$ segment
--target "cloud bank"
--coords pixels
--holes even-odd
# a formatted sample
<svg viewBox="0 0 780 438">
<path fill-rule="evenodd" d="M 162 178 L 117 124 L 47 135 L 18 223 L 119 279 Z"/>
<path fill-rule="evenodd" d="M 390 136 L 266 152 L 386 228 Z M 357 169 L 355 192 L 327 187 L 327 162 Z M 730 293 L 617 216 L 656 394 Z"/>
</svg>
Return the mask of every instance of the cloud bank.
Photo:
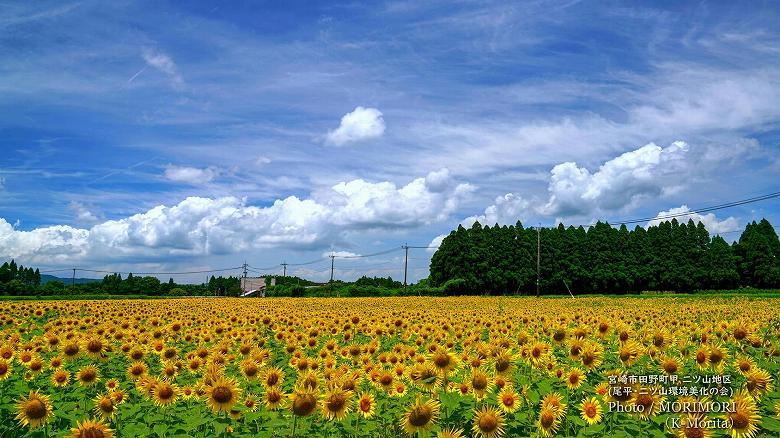
<svg viewBox="0 0 780 438">
<path fill-rule="evenodd" d="M 191 196 L 172 206 L 159 205 L 145 212 L 121 219 L 106 221 L 85 229 L 62 225 L 36 228 L 30 231 L 18 231 L 4 219 L 0 217 L 0 258 L 20 258 L 38 263 L 53 263 L 77 260 L 119 260 L 136 259 L 159 260 L 171 257 L 227 254 L 258 248 L 293 248 L 306 249 L 325 248 L 348 232 L 370 229 L 397 229 L 417 227 L 446 220 L 473 190 L 473 186 L 456 181 L 445 168 L 398 187 L 392 182 L 369 182 L 359 179 L 336 184 L 329 190 L 307 199 L 290 196 L 265 207 L 247 205 L 246 200 L 233 197 L 209 198 Z"/>
</svg>

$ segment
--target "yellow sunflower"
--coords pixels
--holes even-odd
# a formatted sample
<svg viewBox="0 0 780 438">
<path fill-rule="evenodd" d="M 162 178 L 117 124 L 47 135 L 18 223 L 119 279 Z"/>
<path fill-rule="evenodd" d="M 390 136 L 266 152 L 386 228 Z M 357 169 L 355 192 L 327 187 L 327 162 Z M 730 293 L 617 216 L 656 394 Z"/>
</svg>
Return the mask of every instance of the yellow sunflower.
<svg viewBox="0 0 780 438">
<path fill-rule="evenodd" d="M 729 431 L 732 438 L 751 438 L 755 437 L 761 420 L 756 403 L 752 396 L 746 390 L 741 390 L 733 397 L 734 411 L 725 414 L 724 418 L 730 426 Z"/>
<path fill-rule="evenodd" d="M 581 418 L 586 421 L 589 425 L 593 425 L 599 423 L 602 419 L 602 408 L 596 397 L 592 397 L 583 401 L 580 406 L 581 412 Z"/>
<path fill-rule="evenodd" d="M 505 386 L 499 393 L 497 397 L 498 405 L 501 410 L 507 413 L 512 413 L 516 411 L 520 406 L 521 401 L 518 393 L 510 386 Z"/>
<path fill-rule="evenodd" d="M 25 426 L 34 429 L 48 422 L 52 415 L 52 405 L 48 396 L 41 394 L 36 391 L 31 391 L 26 398 L 23 394 L 16 404 L 17 411 L 16 418 L 21 426 Z"/>
<path fill-rule="evenodd" d="M 440 407 L 439 402 L 434 399 L 429 399 L 423 403 L 422 398 L 419 394 L 415 402 L 406 409 L 401 421 L 401 425 L 410 437 L 417 433 L 425 437 L 435 424 L 438 419 Z"/>
<path fill-rule="evenodd" d="M 166 381 L 162 381 L 154 387 L 153 398 L 155 404 L 162 407 L 169 406 L 175 402 L 179 393 L 179 389 L 177 385 Z"/>
<path fill-rule="evenodd" d="M 239 401 L 241 389 L 237 387 L 236 379 L 220 377 L 206 387 L 206 402 L 211 409 L 216 412 L 227 412 Z"/>
<path fill-rule="evenodd" d="M 373 395 L 369 393 L 363 392 L 357 402 L 358 413 L 365 418 L 370 418 L 374 415 L 375 411 L 375 400 Z"/>
<path fill-rule="evenodd" d="M 116 404 L 114 398 L 110 395 L 100 394 L 95 397 L 94 402 L 94 412 L 101 417 L 105 419 L 111 419 L 116 413 L 117 409 Z"/>
<path fill-rule="evenodd" d="M 465 438 L 463 429 L 450 428 L 446 428 L 441 430 L 437 433 L 436 438 Z"/>
<path fill-rule="evenodd" d="M 475 416 L 472 430 L 475 438 L 499 438 L 503 436 L 505 432 L 504 427 L 504 418 L 502 413 L 498 410 L 491 406 L 485 405 L 479 410 L 475 411 Z"/>
<path fill-rule="evenodd" d="M 284 402 L 285 396 L 278 387 L 274 386 L 267 388 L 265 393 L 263 397 L 263 403 L 268 410 L 275 410 L 279 408 L 282 404 Z"/>
<path fill-rule="evenodd" d="M 289 397 L 291 401 L 290 409 L 295 416 L 304 417 L 312 414 L 316 409 L 318 405 L 318 396 L 313 388 L 300 384 L 295 387 Z"/>
<path fill-rule="evenodd" d="M 93 438 L 97 437 L 106 438 L 114 438 L 113 430 L 112 430 L 101 420 L 93 420 L 87 419 L 81 422 L 77 422 L 77 427 L 71 429 L 71 433 L 70 438 Z"/>
<path fill-rule="evenodd" d="M 349 411 L 351 406 L 351 398 L 352 392 L 343 390 L 339 387 L 334 387 L 334 388 L 325 393 L 321 405 L 321 410 L 323 415 L 327 420 L 331 420 L 335 419 L 340 421 L 344 419 Z"/>
<path fill-rule="evenodd" d="M 559 426 L 560 426 L 559 416 L 552 407 L 542 407 L 536 424 L 540 435 L 548 438 L 555 435 Z"/>
</svg>

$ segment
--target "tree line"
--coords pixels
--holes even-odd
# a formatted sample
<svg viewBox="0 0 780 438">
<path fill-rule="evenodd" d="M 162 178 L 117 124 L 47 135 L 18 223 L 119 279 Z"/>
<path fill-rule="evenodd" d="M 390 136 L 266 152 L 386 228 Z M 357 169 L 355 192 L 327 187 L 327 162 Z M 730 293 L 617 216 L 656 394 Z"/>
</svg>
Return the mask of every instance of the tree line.
<svg viewBox="0 0 780 438">
<path fill-rule="evenodd" d="M 39 269 L 26 268 L 23 266 L 17 266 L 15 259 L 8 262 L 4 262 L 0 267 L 0 295 L 6 295 L 18 290 L 33 290 L 41 285 L 41 275 Z"/>
<path fill-rule="evenodd" d="M 171 277 L 166 283 L 154 276 L 139 276 L 129 273 L 124 279 L 120 273 L 107 274 L 101 279 L 73 284 L 68 281 L 58 279 L 42 282 L 40 270 L 30 268 L 18 267 L 14 259 L 0 266 L 0 295 L 11 296 L 43 296 L 66 295 L 70 296 L 93 295 L 118 295 L 127 296 L 131 295 L 158 296 L 204 296 L 208 295 L 231 296 L 237 296 L 240 292 L 240 282 L 239 277 L 220 277 L 211 276 L 207 283 L 199 284 L 184 284 L 176 283 Z"/>
<path fill-rule="evenodd" d="M 431 260 L 429 282 L 434 287 L 443 288 L 453 293 L 536 294 L 537 288 L 537 241 L 539 245 L 539 290 L 541 294 L 590 293 L 623 294 L 644 291 L 665 291 L 688 292 L 706 289 L 728 290 L 745 287 L 768 289 L 780 288 L 780 242 L 773 226 L 765 219 L 747 224 L 738 241 L 730 244 L 719 235 L 711 236 L 702 223 L 681 223 L 675 219 L 645 228 L 638 225 L 631 231 L 624 224 L 617 228 L 603 221 L 587 228 L 560 225 L 551 228 L 527 228 L 519 221 L 513 226 L 482 226 L 478 221 L 468 228 L 460 226 L 445 237 Z"/>
</svg>

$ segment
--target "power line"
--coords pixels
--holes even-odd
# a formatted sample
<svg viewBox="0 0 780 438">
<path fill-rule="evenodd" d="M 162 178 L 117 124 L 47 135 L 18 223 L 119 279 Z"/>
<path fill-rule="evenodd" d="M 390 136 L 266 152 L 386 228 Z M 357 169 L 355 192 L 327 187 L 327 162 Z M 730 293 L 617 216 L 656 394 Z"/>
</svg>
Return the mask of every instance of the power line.
<svg viewBox="0 0 780 438">
<path fill-rule="evenodd" d="M 382 251 L 374 253 L 362 255 L 356 255 L 342 256 L 334 254 L 333 253 L 333 257 L 343 259 L 349 259 L 362 258 L 378 256 L 388 254 L 399 250 L 405 247 L 397 247 Z"/>
<path fill-rule="evenodd" d="M 710 212 L 758 202 L 780 197 L 780 192 L 775 192 L 767 194 L 735 201 L 729 202 L 707 207 L 693 209 L 689 209 L 688 211 L 652 217 L 639 218 L 620 221 L 612 221 L 613 224 L 630 224 L 653 221 L 656 220 L 663 221 L 679 217 L 688 216 L 694 214 Z M 589 226 L 595 225 L 594 223 L 586 225 Z M 610 223 L 610 221 L 605 222 Z"/>
<path fill-rule="evenodd" d="M 242 265 L 237 267 L 220 269 L 204 270 L 192 271 L 170 272 L 141 272 L 119 271 L 100 270 L 81 268 L 73 268 L 73 270 L 87 272 L 99 273 L 116 274 L 123 274 L 146 275 L 169 275 L 192 274 L 220 272 L 240 270 L 244 267 Z"/>
</svg>

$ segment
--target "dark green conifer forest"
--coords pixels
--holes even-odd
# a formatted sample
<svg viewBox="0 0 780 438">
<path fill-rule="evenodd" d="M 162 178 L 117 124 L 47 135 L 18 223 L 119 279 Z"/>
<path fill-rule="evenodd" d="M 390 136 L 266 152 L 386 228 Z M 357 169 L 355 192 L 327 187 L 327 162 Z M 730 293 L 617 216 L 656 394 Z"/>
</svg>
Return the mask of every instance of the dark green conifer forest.
<svg viewBox="0 0 780 438">
<path fill-rule="evenodd" d="M 711 236 L 702 223 L 680 223 L 675 219 L 645 228 L 638 226 L 630 230 L 624 225 L 616 228 L 602 221 L 588 228 L 559 225 L 554 228 L 541 228 L 539 233 L 540 279 L 539 289 L 542 294 L 567 293 L 567 286 L 575 293 L 627 294 L 643 291 L 664 291 L 689 292 L 705 289 L 732 289 L 740 287 L 780 288 L 780 242 L 773 226 L 766 220 L 749 223 L 738 240 L 730 244 L 720 236 Z M 469 228 L 459 227 L 444 238 L 430 264 L 430 282 L 432 286 L 463 293 L 518 294 L 536 294 L 537 229 L 524 227 L 519 221 L 513 226 L 483 226 L 477 222 Z"/>
</svg>

